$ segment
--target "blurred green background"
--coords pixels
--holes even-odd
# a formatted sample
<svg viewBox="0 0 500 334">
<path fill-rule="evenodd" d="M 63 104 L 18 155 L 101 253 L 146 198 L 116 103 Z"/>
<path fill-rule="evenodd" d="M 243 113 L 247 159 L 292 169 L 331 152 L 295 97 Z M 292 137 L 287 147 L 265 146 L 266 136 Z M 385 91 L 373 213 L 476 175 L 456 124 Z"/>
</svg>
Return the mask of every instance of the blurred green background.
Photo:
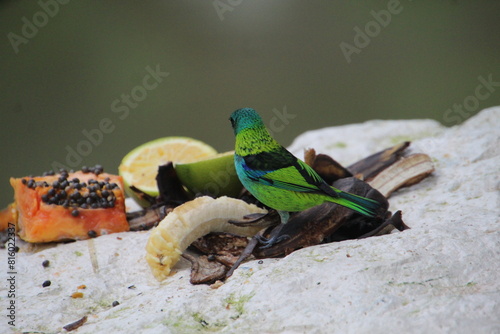
<svg viewBox="0 0 500 334">
<path fill-rule="evenodd" d="M 2 156 L 0 174 L 0 206 L 7 205 L 13 199 L 8 177 L 41 173 L 52 168 L 53 163 L 87 165 L 102 164 L 107 172 L 116 173 L 121 158 L 135 146 L 158 137 L 178 135 L 189 136 L 205 141 L 221 151 L 233 149 L 233 135 L 228 119 L 230 112 L 241 107 L 252 107 L 259 111 L 268 125 L 273 124 L 275 137 L 286 146 L 305 130 L 375 119 L 433 118 L 448 126 L 457 124 L 484 108 L 500 104 L 500 87 L 494 87 L 488 96 L 473 100 L 481 77 L 500 82 L 500 1 L 300 1 L 294 0 L 260 1 L 215 0 L 195 1 L 70 1 L 0 1 L 0 67 L 0 135 Z M 163 72 L 156 83 L 148 75 L 148 69 Z M 468 103 L 468 110 L 461 114 L 449 108 Z M 78 159 L 67 160 L 70 149 L 82 151 Z M 93 134 L 93 145 L 83 134 Z"/>
</svg>

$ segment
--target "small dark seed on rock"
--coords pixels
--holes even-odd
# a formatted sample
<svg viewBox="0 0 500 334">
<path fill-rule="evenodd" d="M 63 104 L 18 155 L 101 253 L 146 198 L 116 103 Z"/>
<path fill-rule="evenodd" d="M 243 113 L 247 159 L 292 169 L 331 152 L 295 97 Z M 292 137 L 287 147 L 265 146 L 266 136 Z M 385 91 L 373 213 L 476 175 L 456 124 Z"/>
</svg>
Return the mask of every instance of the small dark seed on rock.
<svg viewBox="0 0 500 334">
<path fill-rule="evenodd" d="M 82 170 L 83 173 L 88 173 L 89 172 L 89 168 L 86 166 L 82 166 L 81 170 Z"/>
<path fill-rule="evenodd" d="M 42 283 L 42 287 L 47 287 L 51 285 L 51 281 L 49 280 L 47 280 Z"/>
<path fill-rule="evenodd" d="M 26 179 L 22 179 L 21 183 L 22 181 L 22 184 L 26 185 L 28 181 Z"/>
<path fill-rule="evenodd" d="M 75 217 L 77 217 L 79 215 L 79 211 L 75 209 L 73 211 L 72 209 L 71 215 Z"/>
<path fill-rule="evenodd" d="M 47 203 L 49 200 L 49 196 L 46 194 L 45 194 L 41 196 L 42 201 L 45 203 Z"/>
<path fill-rule="evenodd" d="M 45 268 L 49 267 L 50 263 L 50 262 L 49 260 L 45 260 L 42 262 L 42 266 Z"/>
<path fill-rule="evenodd" d="M 117 301 L 113 301 L 112 306 L 114 307 L 119 305 L 120 303 Z"/>
<path fill-rule="evenodd" d="M 88 233 L 87 233 L 90 238 L 94 238 L 97 237 L 97 232 L 93 230 L 89 230 Z"/>
</svg>

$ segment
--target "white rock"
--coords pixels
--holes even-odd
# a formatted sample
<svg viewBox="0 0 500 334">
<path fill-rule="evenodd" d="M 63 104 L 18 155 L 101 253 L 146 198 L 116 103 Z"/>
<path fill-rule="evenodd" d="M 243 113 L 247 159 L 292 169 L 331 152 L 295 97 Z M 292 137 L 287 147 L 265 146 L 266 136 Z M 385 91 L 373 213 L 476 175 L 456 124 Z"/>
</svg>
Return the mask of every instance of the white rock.
<svg viewBox="0 0 500 334">
<path fill-rule="evenodd" d="M 432 120 L 376 121 L 311 131 L 299 136 L 289 149 L 300 157 L 304 148 L 313 147 L 319 152 L 329 154 L 346 166 L 365 156 L 405 140 L 412 140 L 411 151 L 428 153 L 435 162 L 436 172 L 419 184 L 396 192 L 390 199 L 392 210 L 402 209 L 404 221 L 413 229 L 384 236 L 315 246 L 297 251 L 283 259 L 268 259 L 244 263 L 225 284 L 217 289 L 189 284 L 189 264 L 183 261 L 175 267 L 176 273 L 160 284 L 153 277 L 144 259 L 145 247 L 149 232 L 122 233 L 57 246 L 34 253 L 19 252 L 16 256 L 16 328 L 10 328 L 4 315 L 0 323 L 0 333 L 15 331 L 64 332 L 61 327 L 86 315 L 89 319 L 76 333 L 190 333 L 200 331 L 237 333 L 500 333 L 500 228 L 499 224 L 500 190 L 500 107 L 494 107 L 483 111 L 460 126 L 446 128 Z M 3 315 L 10 300 L 2 284 L 1 298 Z M 7 273 L 7 253 L 2 249 L 3 272 Z M 69 296 L 76 291 L 84 292 L 84 298 L 74 299 Z M 50 267 L 44 269 L 41 262 L 50 259 Z M 41 287 L 45 279 L 52 282 L 51 287 Z M 76 290 L 83 283 L 87 289 Z M 121 304 L 112 308 L 115 299 Z M 93 248 L 98 257 L 92 259 Z"/>
</svg>

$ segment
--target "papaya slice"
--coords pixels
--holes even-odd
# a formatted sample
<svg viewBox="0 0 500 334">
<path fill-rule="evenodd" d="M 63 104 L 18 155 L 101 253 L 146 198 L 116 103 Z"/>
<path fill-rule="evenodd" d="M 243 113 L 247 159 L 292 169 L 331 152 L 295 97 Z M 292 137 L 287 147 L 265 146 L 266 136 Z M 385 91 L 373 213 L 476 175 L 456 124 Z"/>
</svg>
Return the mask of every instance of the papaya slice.
<svg viewBox="0 0 500 334">
<path fill-rule="evenodd" d="M 128 231 L 129 225 L 126 218 L 122 177 L 105 173 L 79 172 L 65 173 L 35 177 L 11 178 L 10 183 L 14 190 L 15 207 L 17 211 L 17 223 L 18 235 L 25 241 L 35 243 L 86 239 L 105 234 Z"/>
</svg>

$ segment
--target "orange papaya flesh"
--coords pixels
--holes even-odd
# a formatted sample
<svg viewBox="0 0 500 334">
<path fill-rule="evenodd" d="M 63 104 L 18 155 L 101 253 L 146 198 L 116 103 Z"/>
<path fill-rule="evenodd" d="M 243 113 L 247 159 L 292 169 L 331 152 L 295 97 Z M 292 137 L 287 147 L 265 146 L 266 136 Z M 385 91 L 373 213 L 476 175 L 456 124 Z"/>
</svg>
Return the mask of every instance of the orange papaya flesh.
<svg viewBox="0 0 500 334">
<path fill-rule="evenodd" d="M 11 178 L 10 182 L 14 190 L 14 196 L 18 217 L 18 234 L 23 240 L 35 243 L 87 239 L 92 236 L 128 231 L 129 227 L 125 212 L 125 199 L 123 189 L 123 182 L 122 177 L 105 173 L 98 174 L 81 171 L 64 175 L 59 174 L 39 177 Z"/>
</svg>

